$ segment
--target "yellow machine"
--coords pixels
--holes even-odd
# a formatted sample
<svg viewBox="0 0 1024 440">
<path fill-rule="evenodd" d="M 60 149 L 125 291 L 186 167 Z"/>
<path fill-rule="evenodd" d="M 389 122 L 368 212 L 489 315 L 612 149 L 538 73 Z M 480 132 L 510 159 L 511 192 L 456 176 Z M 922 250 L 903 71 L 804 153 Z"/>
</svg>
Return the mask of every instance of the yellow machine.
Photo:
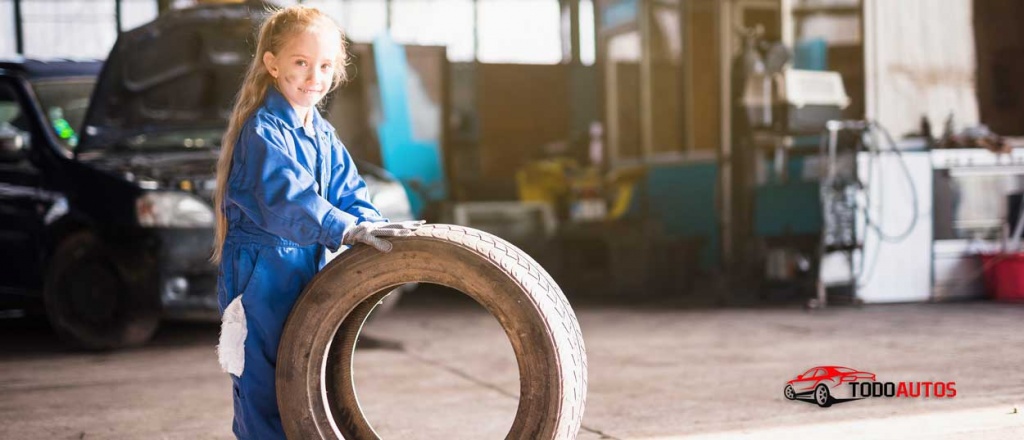
<svg viewBox="0 0 1024 440">
<path fill-rule="evenodd" d="M 516 174 L 519 197 L 523 202 L 542 202 L 550 204 L 557 212 L 562 213 L 571 221 L 595 221 L 616 220 L 627 213 L 632 203 L 637 184 L 641 182 L 646 173 L 646 168 L 641 166 L 617 169 L 604 175 L 595 167 L 581 167 L 572 159 L 560 158 L 533 162 L 520 169 Z"/>
</svg>

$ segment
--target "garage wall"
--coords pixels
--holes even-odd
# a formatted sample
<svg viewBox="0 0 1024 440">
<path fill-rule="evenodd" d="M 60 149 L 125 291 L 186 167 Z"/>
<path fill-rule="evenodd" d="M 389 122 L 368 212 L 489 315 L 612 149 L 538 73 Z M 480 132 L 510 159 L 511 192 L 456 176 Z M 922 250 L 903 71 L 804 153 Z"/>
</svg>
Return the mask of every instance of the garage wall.
<svg viewBox="0 0 1024 440">
<path fill-rule="evenodd" d="M 560 155 L 569 155 L 584 163 L 587 159 L 588 132 L 591 123 L 600 120 L 596 70 L 593 66 L 468 63 L 450 63 L 449 68 L 451 85 L 449 93 L 451 112 L 448 119 L 446 144 L 455 201 L 516 199 L 517 195 L 514 177 L 517 170 L 528 162 L 545 156 L 546 147 L 559 142 L 557 150 L 568 148 Z"/>
<path fill-rule="evenodd" d="M 977 40 L 978 76 L 978 95 L 982 121 L 998 134 L 1019 136 L 1024 135 L 1024 66 L 1024 29 L 1020 25 L 1024 20 L 1024 3 L 1019 0 L 982 0 L 974 2 L 974 11 L 975 35 Z"/>
<path fill-rule="evenodd" d="M 974 35 L 972 17 L 972 0 L 865 0 L 865 52 L 867 117 L 878 120 L 896 136 L 918 131 L 921 115 L 927 115 L 933 127 L 940 130 L 947 116 L 953 112 L 957 128 L 974 125 L 979 122 L 979 115 L 975 76 L 976 67 Z"/>
<path fill-rule="evenodd" d="M 479 143 L 482 174 L 489 177 L 513 178 L 517 168 L 540 155 L 544 144 L 566 139 L 570 125 L 569 90 L 569 78 L 566 66 L 556 65 L 481 64 L 477 65 L 477 102 L 480 125 Z"/>
</svg>

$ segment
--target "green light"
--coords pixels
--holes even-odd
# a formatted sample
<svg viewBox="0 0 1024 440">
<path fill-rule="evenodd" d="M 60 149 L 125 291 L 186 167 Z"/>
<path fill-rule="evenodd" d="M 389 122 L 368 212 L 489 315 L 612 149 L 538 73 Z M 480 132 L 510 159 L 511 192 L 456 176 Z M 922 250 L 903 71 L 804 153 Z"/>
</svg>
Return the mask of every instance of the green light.
<svg viewBox="0 0 1024 440">
<path fill-rule="evenodd" d="M 68 140 L 77 137 L 75 131 L 65 119 L 62 118 L 53 120 L 53 127 L 58 136 L 62 139 Z"/>
</svg>

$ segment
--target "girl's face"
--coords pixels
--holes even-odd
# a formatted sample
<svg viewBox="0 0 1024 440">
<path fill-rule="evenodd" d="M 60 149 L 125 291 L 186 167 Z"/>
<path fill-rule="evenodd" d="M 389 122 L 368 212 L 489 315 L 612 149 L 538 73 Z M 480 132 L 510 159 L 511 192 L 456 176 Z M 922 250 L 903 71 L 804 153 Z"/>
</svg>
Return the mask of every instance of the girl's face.
<svg viewBox="0 0 1024 440">
<path fill-rule="evenodd" d="M 317 104 L 330 89 L 336 67 L 335 63 L 341 49 L 339 34 L 324 26 L 316 26 L 292 36 L 276 55 L 270 52 L 264 54 L 263 61 L 268 71 L 275 80 L 279 90 L 292 105 L 300 110 L 307 110 Z"/>
</svg>

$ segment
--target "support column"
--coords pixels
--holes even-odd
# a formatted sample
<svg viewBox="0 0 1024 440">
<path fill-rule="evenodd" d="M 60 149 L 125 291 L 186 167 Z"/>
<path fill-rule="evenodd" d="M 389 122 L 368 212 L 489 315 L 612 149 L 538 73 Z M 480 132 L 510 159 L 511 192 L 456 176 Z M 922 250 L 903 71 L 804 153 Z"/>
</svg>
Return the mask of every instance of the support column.
<svg viewBox="0 0 1024 440">
<path fill-rule="evenodd" d="M 23 16 L 21 6 L 23 0 L 14 0 L 13 7 L 14 5 L 15 33 L 16 53 L 19 55 L 24 55 L 24 43 Z"/>
<path fill-rule="evenodd" d="M 115 8 L 115 21 L 117 33 L 120 34 L 123 32 L 122 17 L 122 0 L 115 0 L 114 4 Z"/>
<path fill-rule="evenodd" d="M 580 64 L 580 35 L 579 0 L 559 0 L 561 8 L 561 29 L 563 62 L 571 64 Z"/>
</svg>

